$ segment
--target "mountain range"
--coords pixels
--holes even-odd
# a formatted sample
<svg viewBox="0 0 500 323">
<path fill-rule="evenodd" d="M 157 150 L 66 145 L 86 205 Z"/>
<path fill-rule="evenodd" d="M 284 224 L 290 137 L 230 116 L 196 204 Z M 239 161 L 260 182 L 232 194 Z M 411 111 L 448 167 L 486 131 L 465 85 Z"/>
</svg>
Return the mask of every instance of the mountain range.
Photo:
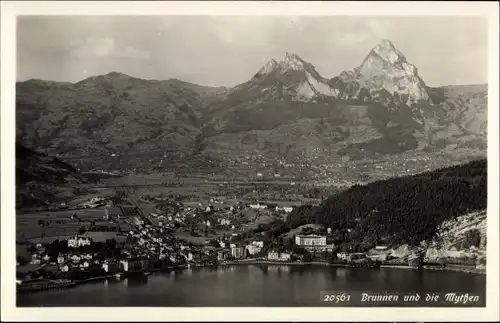
<svg viewBox="0 0 500 323">
<path fill-rule="evenodd" d="M 352 160 L 394 158 L 408 152 L 424 155 L 445 152 L 451 155 L 485 156 L 487 132 L 487 85 L 429 87 L 419 75 L 417 68 L 387 39 L 373 48 L 359 65 L 332 78 L 323 77 L 313 65 L 295 54 L 285 53 L 282 58 L 269 60 L 248 81 L 233 87 L 208 87 L 172 79 L 163 81 L 138 79 L 116 72 L 88 78 L 76 83 L 30 80 L 16 84 L 16 140 L 30 148 L 44 151 L 84 168 L 124 169 L 165 167 L 169 162 L 209 156 L 223 160 L 257 154 L 294 161 L 315 160 L 327 163 L 344 158 Z"/>
</svg>

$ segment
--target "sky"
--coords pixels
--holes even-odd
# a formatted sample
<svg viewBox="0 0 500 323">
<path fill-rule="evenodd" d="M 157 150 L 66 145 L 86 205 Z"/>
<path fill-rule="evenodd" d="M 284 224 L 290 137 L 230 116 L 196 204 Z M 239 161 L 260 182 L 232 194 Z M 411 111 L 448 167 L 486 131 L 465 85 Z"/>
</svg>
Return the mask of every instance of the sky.
<svg viewBox="0 0 500 323">
<path fill-rule="evenodd" d="M 360 65 L 373 47 L 383 39 L 389 39 L 406 57 L 408 62 L 416 66 L 422 79 L 431 86 L 487 83 L 487 64 L 488 59 L 487 20 L 479 17 L 447 17 L 429 16 L 423 17 L 301 16 L 297 17 L 287 16 L 23 16 L 18 18 L 17 31 L 17 80 L 22 81 L 34 78 L 47 80 L 76 82 L 91 76 L 105 74 L 114 71 L 140 78 L 161 80 L 173 78 L 208 86 L 233 86 L 247 81 L 271 58 L 280 59 L 285 52 L 294 53 L 314 65 L 321 75 L 329 78 Z"/>
</svg>

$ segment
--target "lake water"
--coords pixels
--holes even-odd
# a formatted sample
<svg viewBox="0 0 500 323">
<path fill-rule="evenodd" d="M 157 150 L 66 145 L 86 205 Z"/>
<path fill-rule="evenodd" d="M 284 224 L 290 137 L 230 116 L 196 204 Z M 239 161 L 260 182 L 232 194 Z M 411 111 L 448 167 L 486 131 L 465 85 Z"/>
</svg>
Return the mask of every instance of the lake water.
<svg viewBox="0 0 500 323">
<path fill-rule="evenodd" d="M 17 295 L 17 305 L 22 307 L 53 306 L 228 306 L 332 306 L 322 301 L 324 291 L 350 293 L 354 295 L 361 292 L 380 293 L 405 293 L 410 294 L 419 293 L 422 298 L 428 293 L 462 292 L 480 296 L 480 301 L 473 306 L 485 306 L 485 292 L 486 276 L 459 272 L 427 270 L 419 271 L 408 269 L 384 268 L 355 268 L 333 267 L 321 265 L 235 265 L 223 267 L 185 269 L 164 273 L 156 273 L 140 278 L 130 278 L 120 281 L 114 279 L 84 284 L 72 288 Z M 381 303 L 371 303 L 371 305 L 388 305 Z"/>
</svg>

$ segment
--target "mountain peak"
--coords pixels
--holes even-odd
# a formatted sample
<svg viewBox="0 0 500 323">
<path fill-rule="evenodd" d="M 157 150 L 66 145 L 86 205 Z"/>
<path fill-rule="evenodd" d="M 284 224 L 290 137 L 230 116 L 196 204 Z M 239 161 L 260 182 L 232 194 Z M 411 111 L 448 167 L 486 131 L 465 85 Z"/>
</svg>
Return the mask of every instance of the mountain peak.
<svg viewBox="0 0 500 323">
<path fill-rule="evenodd" d="M 356 76 L 365 88 L 378 91 L 383 89 L 391 93 L 396 93 L 408 95 L 409 101 L 414 102 L 421 100 L 428 100 L 425 83 L 418 75 L 417 67 L 407 62 L 406 58 L 400 50 L 396 48 L 390 40 L 384 39 L 372 49 L 359 67 L 355 71 Z"/>
<path fill-rule="evenodd" d="M 394 64 L 398 62 L 406 62 L 406 58 L 399 49 L 397 49 L 391 41 L 387 39 L 384 39 L 378 44 L 374 47 L 372 51 L 369 55 L 375 55 L 387 62 L 391 64 Z"/>
<path fill-rule="evenodd" d="M 259 70 L 257 74 L 260 75 L 265 75 L 270 73 L 275 70 L 275 69 L 278 65 L 277 61 L 275 59 L 271 59 Z"/>
<path fill-rule="evenodd" d="M 287 70 L 291 69 L 292 70 L 299 70 L 304 69 L 304 63 L 305 63 L 298 55 L 293 53 L 285 52 L 285 53 L 279 63 L 279 64 L 283 69 Z"/>
<path fill-rule="evenodd" d="M 378 46 L 386 48 L 392 48 L 394 51 L 395 47 L 391 40 L 389 39 L 384 39 L 376 46 Z"/>
<path fill-rule="evenodd" d="M 109 73 L 105 75 L 104 76 L 104 77 L 111 78 L 120 78 L 127 79 L 132 78 L 129 75 L 119 72 L 114 71 Z"/>
<path fill-rule="evenodd" d="M 299 56 L 297 54 L 288 52 L 285 52 L 282 58 L 282 61 L 289 60 L 301 60 Z"/>
</svg>

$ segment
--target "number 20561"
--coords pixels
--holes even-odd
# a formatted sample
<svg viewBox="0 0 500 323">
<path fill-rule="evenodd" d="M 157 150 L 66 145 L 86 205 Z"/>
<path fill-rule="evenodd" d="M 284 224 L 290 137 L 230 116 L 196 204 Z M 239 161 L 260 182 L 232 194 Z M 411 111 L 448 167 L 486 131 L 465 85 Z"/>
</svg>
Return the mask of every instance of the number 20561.
<svg viewBox="0 0 500 323">
<path fill-rule="evenodd" d="M 343 302 L 349 302 L 350 300 L 350 295 L 344 293 L 342 294 L 324 294 L 323 297 L 323 301 L 326 302 L 338 303 Z"/>
</svg>

